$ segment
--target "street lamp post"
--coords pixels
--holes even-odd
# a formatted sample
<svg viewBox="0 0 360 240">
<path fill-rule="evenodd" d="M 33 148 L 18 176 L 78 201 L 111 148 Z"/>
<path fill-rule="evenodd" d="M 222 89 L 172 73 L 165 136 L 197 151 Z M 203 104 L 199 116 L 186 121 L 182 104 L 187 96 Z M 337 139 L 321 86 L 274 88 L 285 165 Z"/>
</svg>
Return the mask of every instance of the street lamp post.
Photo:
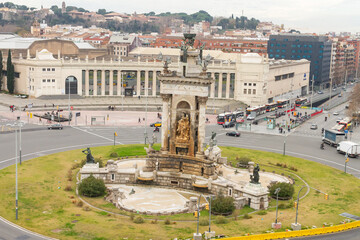
<svg viewBox="0 0 360 240">
<path fill-rule="evenodd" d="M 297 225 L 298 212 L 299 202 L 299 198 L 300 192 L 301 192 L 303 188 L 308 187 L 304 185 L 303 185 L 301 189 L 299 190 L 297 198 L 296 211 L 295 225 Z"/>
<path fill-rule="evenodd" d="M 314 74 L 312 77 L 312 88 L 311 101 L 311 108 L 312 110 L 313 98 L 314 84 Z"/>
<path fill-rule="evenodd" d="M 277 224 L 278 210 L 278 193 L 280 192 L 281 188 L 277 188 L 275 191 L 276 197 L 276 215 L 275 224 Z"/>
</svg>

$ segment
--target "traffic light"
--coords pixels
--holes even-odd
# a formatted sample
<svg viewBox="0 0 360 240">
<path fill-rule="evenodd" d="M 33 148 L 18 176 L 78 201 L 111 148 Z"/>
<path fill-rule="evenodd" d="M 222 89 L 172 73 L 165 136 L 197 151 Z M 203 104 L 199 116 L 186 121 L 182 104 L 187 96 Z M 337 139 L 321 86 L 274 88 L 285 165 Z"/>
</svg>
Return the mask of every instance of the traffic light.
<svg viewBox="0 0 360 240">
<path fill-rule="evenodd" d="M 294 204 L 294 208 L 297 208 L 297 202 L 295 200 Z"/>
<path fill-rule="evenodd" d="M 326 195 L 324 196 L 327 201 L 329 197 L 329 195 L 328 194 L 324 194 Z"/>
<path fill-rule="evenodd" d="M 205 209 L 208 210 L 209 210 L 209 204 L 207 204 L 209 203 L 205 204 Z"/>
<path fill-rule="evenodd" d="M 193 215 L 196 219 L 198 216 L 198 211 L 195 211 L 193 214 Z"/>
<path fill-rule="evenodd" d="M 118 136 L 117 132 L 114 132 L 114 136 Z"/>
</svg>

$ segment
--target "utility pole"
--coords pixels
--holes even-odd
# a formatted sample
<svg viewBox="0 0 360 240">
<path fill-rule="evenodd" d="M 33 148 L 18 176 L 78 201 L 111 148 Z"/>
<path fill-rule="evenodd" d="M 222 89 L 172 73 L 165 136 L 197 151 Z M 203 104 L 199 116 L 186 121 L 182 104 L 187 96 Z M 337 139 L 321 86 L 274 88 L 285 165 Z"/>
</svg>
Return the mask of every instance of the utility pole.
<svg viewBox="0 0 360 240">
<path fill-rule="evenodd" d="M 69 114 L 68 115 L 68 121 L 70 126 L 71 111 L 70 113 L 70 77 L 66 79 L 68 79 L 68 110 Z"/>
<path fill-rule="evenodd" d="M 331 104 L 332 89 L 332 76 L 330 79 L 330 87 L 329 100 L 329 104 Z M 328 111 L 330 108 L 328 104 L 328 106 Z"/>
</svg>

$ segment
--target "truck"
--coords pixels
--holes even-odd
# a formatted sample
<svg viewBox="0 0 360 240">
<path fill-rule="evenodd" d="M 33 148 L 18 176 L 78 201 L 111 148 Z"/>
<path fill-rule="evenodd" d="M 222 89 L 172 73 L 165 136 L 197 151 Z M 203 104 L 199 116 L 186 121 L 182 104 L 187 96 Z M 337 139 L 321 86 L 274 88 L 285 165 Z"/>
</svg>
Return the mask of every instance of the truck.
<svg viewBox="0 0 360 240">
<path fill-rule="evenodd" d="M 332 146 L 337 146 L 339 142 L 343 141 L 345 138 L 345 133 L 334 130 L 325 129 L 324 134 L 324 136 L 322 140 L 323 142 L 328 144 Z"/>
<path fill-rule="evenodd" d="M 344 154 L 350 157 L 357 157 L 360 153 L 360 145 L 357 143 L 349 141 L 340 141 L 337 147 L 337 151 L 342 154 Z"/>
</svg>

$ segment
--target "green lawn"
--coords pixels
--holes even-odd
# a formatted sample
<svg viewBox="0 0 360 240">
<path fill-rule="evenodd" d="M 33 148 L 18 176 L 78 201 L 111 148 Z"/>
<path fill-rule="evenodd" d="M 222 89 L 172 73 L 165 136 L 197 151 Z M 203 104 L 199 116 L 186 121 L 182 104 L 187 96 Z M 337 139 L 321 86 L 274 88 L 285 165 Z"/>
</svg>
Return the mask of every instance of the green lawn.
<svg viewBox="0 0 360 240">
<path fill-rule="evenodd" d="M 96 210 L 77 206 L 78 199 L 75 194 L 75 175 L 79 169 L 73 169 L 69 178 L 69 170 L 75 167 L 85 156 L 80 149 L 40 157 L 23 163 L 19 168 L 19 220 L 15 221 L 15 167 L 12 166 L 0 171 L 0 189 L 2 193 L 0 197 L 0 215 L 28 229 L 59 239 L 155 239 L 186 238 L 191 237 L 196 228 L 196 222 L 184 222 L 180 220 L 193 220 L 192 214 L 182 214 L 171 216 L 157 216 L 158 221 L 152 221 L 145 218 L 156 218 L 152 216 L 144 216 L 146 222 L 142 224 L 134 224 L 129 217 L 111 214 Z M 296 179 L 296 193 L 303 183 L 291 173 L 295 173 L 305 180 L 309 185 L 324 192 L 329 193 L 329 200 L 325 200 L 323 195 L 311 190 L 308 196 L 300 202 L 298 221 L 305 227 L 315 225 L 319 227 L 326 223 L 338 224 L 343 218 L 338 214 L 346 212 L 360 216 L 360 206 L 358 205 L 360 181 L 354 177 L 332 168 L 302 159 L 272 153 L 228 147 L 222 147 L 223 156 L 227 156 L 229 161 L 235 164 L 236 157 L 247 156 L 260 165 L 261 169 L 292 176 Z M 224 234 L 230 236 L 237 236 L 249 233 L 261 233 L 269 230 L 275 218 L 275 212 L 273 208 L 260 214 L 251 214 L 252 219 L 244 219 L 235 215 L 249 213 L 252 209 L 237 210 L 225 225 L 212 223 L 212 228 L 218 234 Z M 111 153 L 117 152 L 120 157 L 145 156 L 144 145 L 129 145 L 98 147 L 91 148 L 94 157 L 100 159 L 104 162 L 109 159 Z M 295 218 L 295 212 L 293 208 L 279 210 L 279 221 L 283 223 L 283 227 L 289 227 Z M 88 201 L 101 208 L 122 214 L 129 215 L 131 214 L 118 210 L 101 198 L 95 198 Z M 204 210 L 201 215 L 201 219 L 208 219 L 208 213 Z M 200 231 L 204 232 L 209 227 L 200 225 Z M 163 220 L 170 218 L 171 224 L 165 225 Z M 277 163 L 286 164 L 287 168 L 277 167 Z M 68 192 L 64 190 L 66 186 L 71 186 L 73 190 Z M 299 171 L 295 172 L 288 167 L 295 167 Z M 154 146 L 159 150 L 159 145 Z M 274 206 L 274 201 L 269 205 Z"/>
</svg>

